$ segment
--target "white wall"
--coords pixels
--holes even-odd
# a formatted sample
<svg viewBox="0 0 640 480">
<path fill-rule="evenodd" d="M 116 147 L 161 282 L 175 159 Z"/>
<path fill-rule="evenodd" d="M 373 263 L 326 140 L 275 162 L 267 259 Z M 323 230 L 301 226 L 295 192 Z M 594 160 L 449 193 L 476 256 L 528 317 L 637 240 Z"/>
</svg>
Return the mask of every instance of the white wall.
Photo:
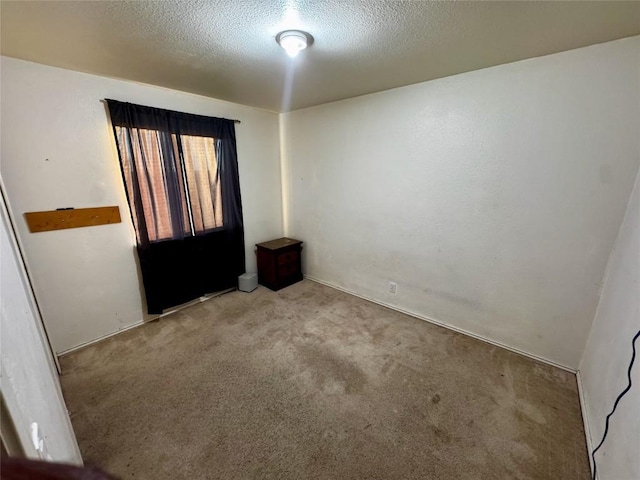
<svg viewBox="0 0 640 480">
<path fill-rule="evenodd" d="M 280 159 L 278 114 L 166 89 L 79 73 L 4 57 L 1 66 L 2 161 L 0 168 L 7 190 L 9 207 L 17 220 L 17 228 L 46 325 L 56 352 L 61 352 L 140 322 L 145 316 L 134 250 L 135 241 L 111 130 L 102 100 L 107 98 L 187 112 L 241 120 L 242 124 L 236 126 L 242 199 L 244 211 L 247 271 L 256 271 L 253 244 L 282 235 Z M 124 222 L 119 224 L 32 234 L 28 232 L 23 214 L 30 211 L 49 210 L 62 207 L 89 207 L 119 205 Z"/>
<path fill-rule="evenodd" d="M 617 396 L 627 386 L 627 371 L 632 355 L 631 339 L 640 329 L 640 175 L 636 183 L 616 245 L 611 255 L 600 301 L 580 367 L 586 417 L 594 449 L 600 441 L 604 431 L 606 415 L 610 412 Z M 632 388 L 621 401 L 610 421 L 610 427 L 607 439 L 597 454 L 598 476 L 601 480 L 630 480 L 640 478 L 640 457 L 638 453 L 640 446 L 640 356 L 636 360 L 632 373 Z M 640 341 L 636 341 L 636 347 L 640 348 Z"/>
<path fill-rule="evenodd" d="M 0 195 L 0 215 L 1 219 L 0 242 L 0 254 L 1 366 L 0 387 L 17 432 L 19 440 L 26 455 L 33 458 L 40 458 L 30 439 L 31 422 L 38 422 L 45 444 L 46 452 L 54 461 L 82 464 L 81 457 L 62 396 L 56 370 L 42 330 L 40 322 L 5 208 L 4 202 Z"/>
<path fill-rule="evenodd" d="M 581 49 L 482 70 L 289 113 L 282 120 L 285 215 L 285 234 L 305 241 L 304 266 L 307 275 L 361 295 L 421 315 L 574 369 L 578 367 L 598 300 L 604 270 L 627 204 L 639 163 L 640 99 L 640 36 Z M 396 295 L 387 293 L 389 279 L 399 284 Z"/>
</svg>

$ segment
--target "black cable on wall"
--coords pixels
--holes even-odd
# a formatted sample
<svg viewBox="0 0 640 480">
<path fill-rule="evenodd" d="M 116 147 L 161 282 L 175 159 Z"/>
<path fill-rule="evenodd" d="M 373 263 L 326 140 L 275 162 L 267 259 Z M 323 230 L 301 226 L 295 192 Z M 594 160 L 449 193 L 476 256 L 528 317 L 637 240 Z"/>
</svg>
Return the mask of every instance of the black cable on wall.
<svg viewBox="0 0 640 480">
<path fill-rule="evenodd" d="M 595 449 L 592 451 L 593 469 L 593 474 L 592 479 L 596 480 L 597 474 L 597 466 L 595 456 L 596 452 L 601 448 L 607 436 L 609 428 L 609 422 L 610 418 L 616 410 L 617 406 L 624 395 L 631 389 L 632 383 L 631 374 L 636 355 L 636 350 L 635 343 L 640 335 L 640 331 L 638 331 L 632 339 L 632 356 L 627 372 L 627 377 L 628 383 L 625 389 L 619 394 L 614 403 L 612 410 L 607 416 L 605 422 L 605 430 L 602 439 Z"/>
</svg>

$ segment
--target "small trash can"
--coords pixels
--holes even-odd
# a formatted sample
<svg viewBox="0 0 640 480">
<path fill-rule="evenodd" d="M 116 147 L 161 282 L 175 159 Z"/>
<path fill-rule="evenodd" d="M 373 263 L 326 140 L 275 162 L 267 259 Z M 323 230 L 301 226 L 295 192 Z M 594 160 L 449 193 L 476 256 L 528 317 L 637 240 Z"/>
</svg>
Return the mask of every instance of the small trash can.
<svg viewBox="0 0 640 480">
<path fill-rule="evenodd" d="M 246 273 L 239 276 L 238 279 L 238 290 L 245 292 L 250 292 L 256 289 L 258 284 L 258 279 L 257 274 L 253 273 Z"/>
</svg>

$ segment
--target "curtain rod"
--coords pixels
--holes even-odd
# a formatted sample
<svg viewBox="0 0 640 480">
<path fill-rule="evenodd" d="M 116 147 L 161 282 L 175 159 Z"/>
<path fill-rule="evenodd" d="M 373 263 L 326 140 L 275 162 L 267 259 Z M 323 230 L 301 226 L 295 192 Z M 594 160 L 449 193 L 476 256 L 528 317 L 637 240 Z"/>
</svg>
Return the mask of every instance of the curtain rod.
<svg viewBox="0 0 640 480">
<path fill-rule="evenodd" d="M 237 119 L 232 119 L 232 121 L 236 124 L 240 124 L 242 123 L 241 120 Z M 107 99 L 104 99 L 100 101 L 103 103 L 106 104 Z M 155 107 L 151 107 L 149 108 L 153 108 Z M 123 101 L 122 103 L 124 103 Z"/>
</svg>

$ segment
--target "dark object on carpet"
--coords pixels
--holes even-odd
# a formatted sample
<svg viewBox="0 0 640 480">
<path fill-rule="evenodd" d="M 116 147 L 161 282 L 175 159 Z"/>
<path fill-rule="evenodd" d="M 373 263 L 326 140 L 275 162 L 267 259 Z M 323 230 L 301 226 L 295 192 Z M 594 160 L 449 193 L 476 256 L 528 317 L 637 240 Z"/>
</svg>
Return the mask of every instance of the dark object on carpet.
<svg viewBox="0 0 640 480">
<path fill-rule="evenodd" d="M 2 459 L 1 468 L 2 480 L 117 480 L 116 478 L 107 474 L 96 468 L 87 468 L 64 464 L 39 461 L 28 459 L 6 457 Z"/>
</svg>

